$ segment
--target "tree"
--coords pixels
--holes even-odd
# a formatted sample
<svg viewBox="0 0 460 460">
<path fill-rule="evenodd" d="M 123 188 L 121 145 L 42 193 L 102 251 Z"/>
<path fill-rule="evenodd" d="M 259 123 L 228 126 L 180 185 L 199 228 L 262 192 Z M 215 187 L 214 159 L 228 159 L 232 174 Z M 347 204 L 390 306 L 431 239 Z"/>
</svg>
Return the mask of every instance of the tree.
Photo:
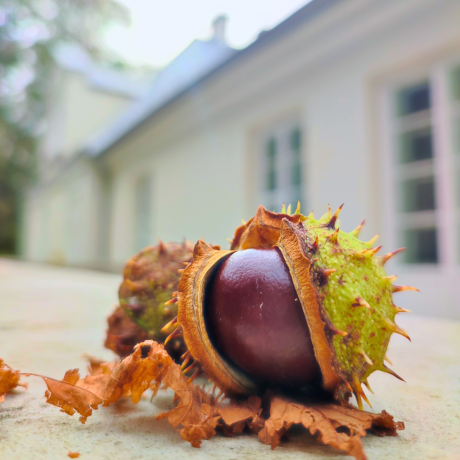
<svg viewBox="0 0 460 460">
<path fill-rule="evenodd" d="M 37 139 L 46 127 L 41 123 L 44 112 L 44 101 L 53 64 L 52 53 L 54 47 L 61 42 L 77 43 L 97 59 L 108 63 L 113 62 L 114 57 L 107 54 L 97 40 L 102 27 L 110 21 L 127 19 L 127 12 L 117 3 L 112 0 L 2 0 L 0 7 L 0 253 L 12 253 L 16 249 L 18 208 L 20 192 L 34 176 Z"/>
</svg>

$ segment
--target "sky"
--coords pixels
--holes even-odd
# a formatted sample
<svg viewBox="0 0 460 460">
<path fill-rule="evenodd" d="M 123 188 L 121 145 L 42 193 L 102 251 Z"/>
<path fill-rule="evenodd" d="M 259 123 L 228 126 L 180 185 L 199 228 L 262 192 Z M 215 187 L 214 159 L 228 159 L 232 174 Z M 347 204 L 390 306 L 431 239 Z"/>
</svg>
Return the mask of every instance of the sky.
<svg viewBox="0 0 460 460">
<path fill-rule="evenodd" d="M 154 67 L 162 67 L 170 62 L 194 39 L 208 39 L 211 35 L 211 23 L 219 14 L 224 14 L 228 17 L 227 30 L 227 43 L 236 48 L 242 48 L 254 41 L 260 32 L 272 28 L 306 4 L 309 0 L 156 0 L 116 0 L 129 10 L 131 21 L 130 26 L 114 25 L 106 29 L 104 40 L 108 47 L 118 53 L 122 59 L 133 65 L 146 65 Z"/>
</svg>

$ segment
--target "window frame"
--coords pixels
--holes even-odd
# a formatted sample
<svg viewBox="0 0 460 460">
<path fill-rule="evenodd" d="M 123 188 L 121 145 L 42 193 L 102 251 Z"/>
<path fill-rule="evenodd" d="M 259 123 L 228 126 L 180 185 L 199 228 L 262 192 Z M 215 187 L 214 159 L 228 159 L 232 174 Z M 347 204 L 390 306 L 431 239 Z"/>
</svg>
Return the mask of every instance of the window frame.
<svg viewBox="0 0 460 460">
<path fill-rule="evenodd" d="M 257 155 L 258 185 L 257 190 L 258 202 L 266 206 L 272 211 L 280 212 L 282 201 L 287 205 L 291 204 L 293 213 L 297 205 L 297 201 L 291 203 L 287 202 L 294 193 L 294 189 L 296 185 L 292 183 L 293 149 L 291 145 L 292 133 L 297 129 L 300 134 L 300 140 L 299 153 L 301 173 L 301 181 L 298 185 L 300 189 L 299 198 L 304 209 L 306 206 L 306 192 L 305 157 L 304 153 L 305 145 L 305 133 L 299 116 L 293 115 L 268 124 L 259 132 L 257 146 Z M 270 191 L 266 188 L 268 168 L 267 148 L 268 144 L 272 139 L 275 140 L 276 150 L 276 168 L 275 189 Z M 289 164 L 283 164 L 283 153 L 289 153 Z"/>
<path fill-rule="evenodd" d="M 460 190 L 460 141 L 456 153 L 454 149 L 453 128 L 453 117 L 455 113 L 460 124 L 460 99 L 454 100 L 451 88 L 451 72 L 460 66 L 460 55 L 431 62 L 413 70 L 389 77 L 386 81 L 381 84 L 378 96 L 379 101 L 381 142 L 381 161 L 383 176 L 383 186 L 384 230 L 389 244 L 395 247 L 405 246 L 403 241 L 405 230 L 412 228 L 428 229 L 431 224 L 436 224 L 438 263 L 424 263 L 397 261 L 398 265 L 422 271 L 452 269 L 458 272 L 460 261 L 460 200 L 455 204 L 456 190 Z M 402 123 L 398 124 L 398 118 L 407 118 L 403 122 L 420 127 L 428 120 L 432 130 L 433 158 L 404 164 L 399 162 L 399 152 L 398 137 Z M 435 211 L 419 211 L 411 213 L 401 212 L 399 200 L 401 196 L 399 191 L 404 178 L 410 179 L 425 176 L 431 168 L 435 182 L 435 195 L 436 207 Z M 397 109 L 397 92 L 403 88 L 414 85 L 423 80 L 429 81 L 431 105 L 428 114 L 419 115 L 410 120 L 411 115 L 399 116 Z"/>
</svg>

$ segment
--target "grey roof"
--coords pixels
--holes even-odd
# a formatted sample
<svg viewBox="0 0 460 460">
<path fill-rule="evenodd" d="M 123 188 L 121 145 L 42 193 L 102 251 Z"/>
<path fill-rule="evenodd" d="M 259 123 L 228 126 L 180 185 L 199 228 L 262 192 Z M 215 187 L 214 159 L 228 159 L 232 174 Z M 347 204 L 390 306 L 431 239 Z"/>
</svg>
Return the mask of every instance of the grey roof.
<svg viewBox="0 0 460 460">
<path fill-rule="evenodd" d="M 170 64 L 160 72 L 153 82 L 149 90 L 125 113 L 107 129 L 89 141 L 83 150 L 85 154 L 95 157 L 107 152 L 111 147 L 147 120 L 161 109 L 202 81 L 221 71 L 241 58 L 268 46 L 273 42 L 343 0 L 312 0 L 303 7 L 271 30 L 260 33 L 256 41 L 247 47 L 238 51 L 229 47 L 220 40 L 200 41 L 196 40 Z"/>
<path fill-rule="evenodd" d="M 127 73 L 120 70 L 107 68 L 95 63 L 89 54 L 81 46 L 74 44 L 60 44 L 53 49 L 53 56 L 57 64 L 61 67 L 72 72 L 77 72 L 82 74 L 90 86 L 99 90 L 116 94 L 127 98 L 136 99 L 141 96 L 145 88 L 145 83 L 141 83 Z"/>
<path fill-rule="evenodd" d="M 130 108 L 107 129 L 88 142 L 84 149 L 85 154 L 96 156 L 106 150 L 113 144 L 124 136 L 140 123 L 178 95 L 208 74 L 217 67 L 234 55 L 237 51 L 219 40 L 212 39 L 208 41 L 195 40 L 174 60 L 162 70 L 158 74 L 144 95 L 132 104 Z"/>
</svg>

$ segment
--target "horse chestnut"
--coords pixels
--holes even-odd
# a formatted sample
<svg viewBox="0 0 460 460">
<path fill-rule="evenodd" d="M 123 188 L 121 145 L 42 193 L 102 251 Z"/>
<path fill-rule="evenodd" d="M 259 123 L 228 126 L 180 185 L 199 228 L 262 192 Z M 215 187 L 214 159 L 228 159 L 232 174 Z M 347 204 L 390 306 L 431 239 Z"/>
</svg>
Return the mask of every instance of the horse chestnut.
<svg viewBox="0 0 460 460">
<path fill-rule="evenodd" d="M 320 370 L 315 357 L 309 330 L 288 269 L 277 247 L 265 249 L 250 249 L 231 254 L 217 269 L 209 281 L 205 301 L 205 318 L 210 337 L 219 352 L 241 368 L 255 377 L 268 383 L 300 386 L 312 383 L 320 377 Z"/>
<path fill-rule="evenodd" d="M 123 357 L 132 353 L 135 345 L 147 339 L 153 339 L 162 343 L 166 337 L 160 330 L 165 321 L 177 315 L 177 305 L 167 305 L 172 293 L 177 290 L 180 278 L 178 270 L 183 269 L 185 263 L 190 262 L 192 246 L 187 240 L 182 243 L 164 243 L 160 241 L 157 245 L 147 247 L 130 259 L 124 267 L 123 280 L 119 289 L 119 297 L 120 305 L 108 319 L 108 328 L 105 346 Z M 179 359 L 185 349 L 181 338 L 177 338 L 167 344 L 167 350 L 174 359 Z"/>
<path fill-rule="evenodd" d="M 398 333 L 408 338 L 407 333 L 394 323 L 395 314 L 405 311 L 393 304 L 392 293 L 416 288 L 392 285 L 395 276 L 386 276 L 383 266 L 398 250 L 381 257 L 375 257 L 380 247 L 372 248 L 375 238 L 366 243 L 358 239 L 362 224 L 350 233 L 340 232 L 336 225 L 341 206 L 333 216 L 330 211 L 317 221 L 313 215 L 301 216 L 299 207 L 293 215 L 285 212 L 278 214 L 259 207 L 255 216 L 236 230 L 231 249 L 226 252 L 199 240 L 195 246 L 192 259 L 182 275 L 177 293 L 172 301 L 178 302 L 178 316 L 167 325 L 177 327 L 170 337 L 175 337 L 182 331 L 187 349 L 186 364 L 193 358 L 224 393 L 230 396 L 253 394 L 263 391 L 268 385 L 277 384 L 299 387 L 319 381 L 322 388 L 340 402 L 345 403 L 353 392 L 361 409 L 362 399 L 367 400 L 361 384 L 369 386 L 367 379 L 376 369 L 400 377 L 384 364 L 386 350 L 392 334 Z"/>
</svg>

